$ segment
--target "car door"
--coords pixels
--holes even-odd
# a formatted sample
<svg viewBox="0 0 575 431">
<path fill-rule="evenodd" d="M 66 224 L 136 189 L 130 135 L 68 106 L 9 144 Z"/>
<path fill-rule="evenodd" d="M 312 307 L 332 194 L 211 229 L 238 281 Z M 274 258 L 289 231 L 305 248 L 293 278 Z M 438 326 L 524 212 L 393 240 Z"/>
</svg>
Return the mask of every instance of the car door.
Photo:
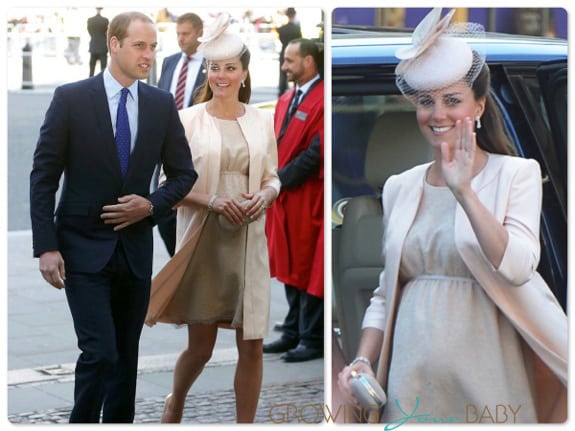
<svg viewBox="0 0 575 431">
<path fill-rule="evenodd" d="M 554 181 L 566 184 L 561 197 L 562 205 L 566 216 L 567 200 L 567 180 L 568 176 L 567 171 L 567 101 L 567 72 L 568 74 L 567 63 L 565 60 L 555 62 L 545 63 L 537 68 L 537 74 L 542 91 L 542 95 L 556 152 L 558 157 L 558 163 L 554 172 Z"/>
<path fill-rule="evenodd" d="M 567 84 L 568 80 L 567 76 L 568 70 L 566 60 L 541 64 L 537 69 L 537 75 L 541 89 L 542 97 L 551 133 L 554 150 L 556 158 L 552 160 L 546 160 L 546 164 L 549 168 L 550 181 L 555 185 L 557 196 L 561 210 L 562 219 L 558 222 L 560 226 L 553 226 L 554 229 L 546 228 L 543 234 L 549 236 L 545 240 L 550 244 L 549 269 L 549 277 L 555 286 L 554 292 L 565 310 L 566 309 L 567 293 L 567 194 L 568 181 L 567 160 L 567 134 L 568 130 L 567 111 Z M 548 152 L 542 152 L 543 157 L 547 157 Z M 550 217 L 559 218 L 555 215 Z"/>
<path fill-rule="evenodd" d="M 503 74 L 494 73 L 500 83 L 495 85 L 510 134 L 520 156 L 537 159 L 541 167 L 543 194 L 540 236 L 541 244 L 541 257 L 538 269 L 565 310 L 567 302 L 567 67 L 566 60 L 557 60 L 552 62 L 544 62 L 537 64 L 509 64 L 504 66 Z"/>
</svg>

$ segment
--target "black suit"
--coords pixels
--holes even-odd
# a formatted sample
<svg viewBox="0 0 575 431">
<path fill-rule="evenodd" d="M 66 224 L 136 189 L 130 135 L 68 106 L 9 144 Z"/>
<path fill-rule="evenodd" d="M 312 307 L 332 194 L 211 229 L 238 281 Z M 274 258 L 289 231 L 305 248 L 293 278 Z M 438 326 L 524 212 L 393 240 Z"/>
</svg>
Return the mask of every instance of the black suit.
<svg viewBox="0 0 575 431">
<path fill-rule="evenodd" d="M 94 16 L 89 18 L 87 21 L 87 29 L 91 38 L 89 44 L 90 59 L 89 66 L 90 69 L 89 74 L 90 77 L 94 76 L 96 62 L 100 60 L 100 67 L 103 72 L 107 65 L 107 55 L 108 51 L 107 42 L 107 31 L 109 23 L 109 20 L 98 13 Z"/>
<path fill-rule="evenodd" d="M 157 86 L 162 89 L 170 91 L 171 84 L 173 79 L 178 79 L 178 77 L 174 75 L 176 67 L 182 56 L 182 53 L 178 53 L 167 57 L 163 60 L 160 77 Z M 198 90 L 203 84 L 205 82 L 206 76 L 205 64 L 202 64 L 194 80 L 194 84 L 192 94 Z M 191 97 L 184 106 L 188 107 L 193 105 L 193 97 Z"/>
<path fill-rule="evenodd" d="M 172 256 L 174 255 L 176 242 L 176 226 L 177 222 L 176 211 L 172 211 L 170 214 L 158 221 L 158 229 L 168 252 Z M 177 53 L 165 58 L 162 64 L 161 74 L 158 83 L 158 87 L 165 90 L 170 91 L 171 85 L 174 79 L 179 79 L 175 74 L 176 66 L 182 57 L 182 53 Z M 195 78 L 192 77 L 194 84 L 192 92 L 192 97 L 185 103 L 185 107 L 193 106 L 194 93 L 204 84 L 206 77 L 205 64 L 202 64 Z M 158 185 L 160 168 L 158 165 L 154 178 L 153 189 L 155 190 Z"/>
<path fill-rule="evenodd" d="M 283 190 L 293 189 L 307 180 L 311 175 L 316 173 L 321 164 L 321 149 L 320 136 L 315 134 L 308 148 L 303 151 L 297 156 L 279 170 L 278 173 Z"/>
<path fill-rule="evenodd" d="M 57 88 L 41 129 L 30 178 L 30 195 L 34 256 L 39 257 L 46 251 L 59 250 L 64 260 L 66 272 L 65 289 L 81 351 L 76 368 L 75 402 L 70 422 L 98 422 L 102 405 L 104 422 L 132 422 L 134 415 L 134 402 L 139 338 L 147 308 L 152 270 L 153 241 L 152 228 L 156 218 L 166 213 L 189 192 L 197 176 L 194 170 L 188 145 L 171 95 L 141 82 L 138 83 L 138 128 L 126 176 L 122 178 L 102 73 L 98 76 Z M 100 218 L 103 205 L 116 204 L 119 196 L 134 194 L 146 197 L 154 206 L 155 214 L 116 232 Z M 161 189 L 149 195 L 149 186 L 155 167 L 162 160 L 168 179 Z M 55 195 L 63 172 L 64 178 L 59 203 L 55 212 Z"/>
<path fill-rule="evenodd" d="M 288 312 L 282 325 L 283 335 L 284 340 L 297 340 L 304 343 L 308 348 L 323 349 L 323 298 L 310 295 L 294 286 L 285 284 L 285 292 L 289 307 Z M 277 171 L 282 185 L 282 190 L 289 190 L 298 187 L 312 176 L 316 174 L 321 164 L 321 145 L 320 136 L 316 134 L 312 139 L 309 146 L 297 156 Z"/>
</svg>

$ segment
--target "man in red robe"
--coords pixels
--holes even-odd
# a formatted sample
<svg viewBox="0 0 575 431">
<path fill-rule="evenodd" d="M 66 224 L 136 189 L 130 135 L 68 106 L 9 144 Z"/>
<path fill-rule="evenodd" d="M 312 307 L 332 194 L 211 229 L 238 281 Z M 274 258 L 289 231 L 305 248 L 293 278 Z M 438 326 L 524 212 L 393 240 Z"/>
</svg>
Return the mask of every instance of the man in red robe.
<svg viewBox="0 0 575 431">
<path fill-rule="evenodd" d="M 320 74 L 323 70 L 323 51 L 320 45 L 308 39 L 297 39 L 290 42 L 286 48 L 282 68 L 295 86 L 279 98 L 275 112 L 275 130 L 278 143 L 278 166 L 282 189 L 273 206 L 268 210 L 266 228 L 269 251 L 271 276 L 284 283 L 289 309 L 282 326 L 282 336 L 277 340 L 263 346 L 264 353 L 285 353 L 280 357 L 287 362 L 298 362 L 323 357 L 324 264 L 323 241 L 323 199 L 324 193 L 323 170 L 324 106 L 324 85 Z"/>
</svg>

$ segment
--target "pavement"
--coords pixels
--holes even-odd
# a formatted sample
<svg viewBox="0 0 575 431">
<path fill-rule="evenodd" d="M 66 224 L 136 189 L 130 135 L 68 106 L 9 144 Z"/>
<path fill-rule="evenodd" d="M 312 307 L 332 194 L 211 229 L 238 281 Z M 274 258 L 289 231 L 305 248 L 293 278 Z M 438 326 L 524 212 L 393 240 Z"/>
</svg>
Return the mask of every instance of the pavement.
<svg viewBox="0 0 575 431">
<path fill-rule="evenodd" d="M 52 63 L 63 59 L 40 59 L 34 69 L 35 89 L 18 89 L 18 67 L 8 58 L 8 152 L 8 218 L 6 238 L 7 309 L 6 424 L 66 423 L 73 401 L 73 370 L 78 354 L 71 318 L 63 292 L 49 286 L 42 278 L 38 270 L 38 261 L 32 257 L 31 235 L 28 211 L 28 176 L 39 128 L 56 85 L 80 78 L 85 71 L 65 65 L 54 67 Z M 324 417 L 324 361 L 320 359 L 301 363 L 289 364 L 279 359 L 279 354 L 264 354 L 264 378 L 255 422 L 265 424 L 322 422 Z M 135 423 L 159 423 L 165 395 L 170 392 L 174 365 L 178 354 L 186 346 L 187 336 L 185 329 L 161 323 L 151 328 L 145 326 L 141 337 Z M 220 330 L 213 356 L 189 393 L 182 423 L 206 424 L 235 422 L 235 406 L 233 381 L 237 356 L 234 331 Z M 264 342 L 272 341 L 280 335 L 272 331 L 273 324 L 282 320 L 288 310 L 282 285 L 271 279 L 270 332 Z M 260 69 L 260 73 L 269 79 L 254 90 L 253 102 L 269 100 L 277 96 L 272 71 L 277 71 L 277 62 L 268 62 L 268 74 Z M 155 232 L 154 273 L 162 267 L 169 257 L 157 232 Z M 42 72 L 52 70 L 49 76 Z"/>
<path fill-rule="evenodd" d="M 63 292 L 53 288 L 43 281 L 37 267 L 38 261 L 31 257 L 31 231 L 13 231 L 7 233 L 8 267 L 8 326 L 7 417 L 9 422 L 21 424 L 50 423 L 66 423 L 73 401 L 74 364 L 79 352 L 76 347 L 71 318 Z M 282 362 L 278 354 L 265 354 L 263 386 L 256 419 L 257 423 L 302 422 L 318 422 L 322 420 L 324 363 L 321 359 L 295 364 Z M 174 365 L 178 354 L 186 345 L 186 329 L 163 324 L 144 328 L 141 340 L 135 423 L 156 423 L 160 420 L 165 395 L 170 392 Z M 234 331 L 220 330 L 213 356 L 189 393 L 183 423 L 235 423 L 233 380 L 237 356 Z M 287 310 L 281 284 L 272 279 L 271 283 L 272 295 L 270 325 L 282 319 Z M 155 272 L 169 259 L 157 232 L 154 262 Z M 271 341 L 279 335 L 271 331 L 265 342 Z"/>
</svg>

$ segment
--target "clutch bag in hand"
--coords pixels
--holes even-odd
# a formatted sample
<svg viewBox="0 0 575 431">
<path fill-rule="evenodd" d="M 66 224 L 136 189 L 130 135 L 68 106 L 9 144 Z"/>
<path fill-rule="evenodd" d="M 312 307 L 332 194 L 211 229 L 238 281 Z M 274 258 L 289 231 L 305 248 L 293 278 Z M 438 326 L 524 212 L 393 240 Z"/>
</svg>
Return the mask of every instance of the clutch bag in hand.
<svg viewBox="0 0 575 431">
<path fill-rule="evenodd" d="M 231 222 L 222 214 L 218 214 L 218 222 L 221 228 L 227 231 L 235 231 L 239 230 L 242 226 L 246 225 L 253 221 L 248 216 L 244 216 L 244 221 L 240 224 L 235 224 Z M 249 200 L 245 200 L 240 203 L 241 207 L 245 207 L 250 201 Z"/>
<path fill-rule="evenodd" d="M 367 409 L 378 409 L 386 405 L 387 399 L 385 392 L 374 377 L 372 375 L 365 373 L 359 373 L 352 371 L 351 373 L 352 377 L 349 382 L 351 390 L 361 406 Z"/>
</svg>

